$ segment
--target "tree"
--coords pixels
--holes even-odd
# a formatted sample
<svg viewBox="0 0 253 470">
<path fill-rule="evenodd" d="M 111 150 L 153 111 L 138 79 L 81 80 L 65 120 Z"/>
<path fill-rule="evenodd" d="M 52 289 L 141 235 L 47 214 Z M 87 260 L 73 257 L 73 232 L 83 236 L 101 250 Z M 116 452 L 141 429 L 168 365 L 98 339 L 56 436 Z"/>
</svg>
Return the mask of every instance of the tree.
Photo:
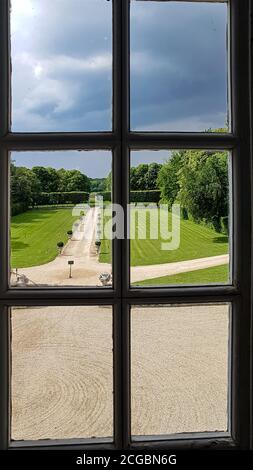
<svg viewBox="0 0 253 470">
<path fill-rule="evenodd" d="M 148 189 L 147 185 L 148 183 L 146 177 L 148 170 L 149 165 L 147 164 L 141 164 L 136 167 L 132 167 L 131 169 L 130 176 L 130 186 L 131 190 L 144 190 Z"/>
<path fill-rule="evenodd" d="M 112 172 L 110 171 L 106 179 L 105 180 L 105 191 L 110 191 L 111 193 L 112 187 Z"/>
<path fill-rule="evenodd" d="M 185 152 L 184 164 L 178 172 L 178 180 L 180 188 L 178 195 L 178 200 L 190 213 L 194 220 L 198 222 L 202 220 L 211 223 L 217 231 L 221 231 L 221 218 L 228 216 L 229 187 L 228 174 L 228 158 L 226 152 L 204 151 L 194 151 L 190 150 Z"/>
<path fill-rule="evenodd" d="M 162 165 L 154 162 L 150 164 L 141 164 L 136 167 L 132 167 L 130 170 L 130 187 L 131 191 L 142 190 L 142 191 L 149 190 L 154 190 L 158 189 L 157 178 Z M 105 180 L 105 191 L 111 191 L 112 185 L 112 173 L 110 172 Z"/>
<path fill-rule="evenodd" d="M 59 191 L 60 176 L 55 168 L 47 167 L 37 166 L 32 168 L 33 173 L 35 174 L 38 179 L 40 183 L 42 193 L 43 192 L 55 192 Z"/>
<path fill-rule="evenodd" d="M 90 178 L 90 192 L 102 192 L 106 190 L 106 178 Z"/>
<path fill-rule="evenodd" d="M 146 188 L 144 189 L 150 190 L 154 190 L 158 189 L 158 180 L 157 182 L 159 171 L 161 170 L 162 166 L 162 164 L 159 164 L 154 162 L 148 165 L 148 170 L 146 174 L 145 181 L 146 179 Z"/>
<path fill-rule="evenodd" d="M 59 185 L 59 191 L 67 192 L 76 191 L 80 191 L 89 192 L 90 190 L 90 180 L 86 175 L 82 173 L 78 170 L 70 170 L 60 169 L 59 171 L 58 169 Z"/>
<path fill-rule="evenodd" d="M 20 203 L 26 208 L 27 208 L 36 204 L 36 200 L 41 190 L 40 182 L 32 170 L 28 169 L 24 167 L 15 167 L 12 163 L 11 170 L 11 199 L 13 204 Z"/>
<path fill-rule="evenodd" d="M 170 208 L 176 200 L 180 187 L 178 177 L 178 172 L 182 167 L 184 163 L 185 153 L 184 151 L 176 151 L 172 152 L 171 156 L 166 163 L 163 164 L 160 169 L 157 180 L 158 187 L 161 192 L 161 197 L 163 202 L 168 204 Z"/>
</svg>

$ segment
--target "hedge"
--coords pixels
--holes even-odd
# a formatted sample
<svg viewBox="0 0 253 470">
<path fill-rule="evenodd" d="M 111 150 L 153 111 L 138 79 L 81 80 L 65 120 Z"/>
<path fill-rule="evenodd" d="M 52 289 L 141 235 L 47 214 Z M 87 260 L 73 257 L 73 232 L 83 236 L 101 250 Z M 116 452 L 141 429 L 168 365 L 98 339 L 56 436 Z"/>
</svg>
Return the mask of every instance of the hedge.
<svg viewBox="0 0 253 470">
<path fill-rule="evenodd" d="M 102 192 L 96 193 L 96 196 L 101 196 L 103 197 L 103 201 L 111 201 L 111 192 L 109 191 L 104 191 Z"/>
<path fill-rule="evenodd" d="M 161 197 L 161 192 L 158 190 L 148 190 L 142 191 L 138 190 L 140 191 L 131 191 L 130 194 L 130 202 L 150 202 L 157 203 L 160 201 Z"/>
<path fill-rule="evenodd" d="M 89 198 L 89 193 L 87 192 L 81 192 L 76 191 L 72 192 L 53 192 L 47 193 L 43 192 L 39 195 L 36 198 L 36 205 L 48 205 L 69 204 L 75 204 L 84 203 L 88 202 Z"/>
<path fill-rule="evenodd" d="M 12 203 L 11 208 L 11 215 L 14 216 L 27 211 L 28 209 L 28 208 L 27 204 L 20 202 L 16 202 L 18 203 Z"/>
<path fill-rule="evenodd" d="M 160 201 L 161 197 L 161 192 L 157 190 L 147 190 L 143 191 L 131 191 L 130 194 L 130 202 L 150 202 L 157 203 Z M 99 196 L 102 196 L 104 201 L 111 201 L 111 192 L 107 191 L 102 192 L 96 194 Z"/>
</svg>

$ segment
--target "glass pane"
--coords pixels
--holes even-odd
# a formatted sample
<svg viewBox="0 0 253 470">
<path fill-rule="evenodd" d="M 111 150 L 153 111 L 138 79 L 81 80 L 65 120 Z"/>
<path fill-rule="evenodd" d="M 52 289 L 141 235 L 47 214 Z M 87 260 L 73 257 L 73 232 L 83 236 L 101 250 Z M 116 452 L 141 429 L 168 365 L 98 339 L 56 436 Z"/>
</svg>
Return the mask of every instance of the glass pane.
<svg viewBox="0 0 253 470">
<path fill-rule="evenodd" d="M 11 332 L 12 336 L 11 351 L 11 368 L 12 372 L 11 385 L 11 439 L 18 440 L 59 439 L 76 438 L 113 437 L 113 383 L 112 360 L 112 307 L 93 306 L 87 307 L 82 306 L 68 307 L 19 307 L 12 309 L 11 320 Z"/>
<path fill-rule="evenodd" d="M 229 305 L 194 305 L 192 306 L 160 306 L 152 307 L 144 306 L 132 308 L 131 320 L 132 342 L 132 371 L 131 375 L 132 391 L 132 435 L 162 435 L 178 433 L 228 431 L 228 406 L 229 314 Z"/>
<path fill-rule="evenodd" d="M 141 286 L 148 286 L 206 284 L 226 284 L 230 282 L 229 255 L 229 230 L 231 225 L 230 216 L 231 211 L 230 205 L 230 154 L 225 151 L 195 150 L 166 150 L 162 151 L 135 151 L 131 153 L 130 188 L 130 236 L 131 284 Z"/>
<path fill-rule="evenodd" d="M 226 133 L 229 126 L 228 90 L 227 79 L 228 75 L 227 52 L 227 4 L 212 2 L 145 1 L 131 0 L 131 129 L 142 131 L 209 131 L 222 127 Z"/>
<path fill-rule="evenodd" d="M 112 129 L 112 3 L 104 0 L 46 0 L 11 0 L 11 49 L 12 71 L 12 130 L 17 132 L 90 131 L 106 131 Z"/>
<path fill-rule="evenodd" d="M 18 287 L 69 286 L 112 286 L 112 280 L 111 240 L 105 239 L 106 219 L 106 213 L 111 215 L 111 153 L 107 151 L 59 151 L 55 152 L 12 152 L 11 178 L 11 285 Z"/>
</svg>

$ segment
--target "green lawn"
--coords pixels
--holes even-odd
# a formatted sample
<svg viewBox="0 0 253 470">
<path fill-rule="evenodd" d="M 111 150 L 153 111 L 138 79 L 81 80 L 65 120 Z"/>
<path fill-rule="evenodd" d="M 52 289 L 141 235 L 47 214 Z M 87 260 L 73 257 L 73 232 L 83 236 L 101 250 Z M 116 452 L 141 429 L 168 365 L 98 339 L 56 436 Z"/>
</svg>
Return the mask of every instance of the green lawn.
<svg viewBox="0 0 253 470">
<path fill-rule="evenodd" d="M 228 253 L 228 237 L 218 233 L 206 226 L 197 224 L 189 220 L 181 220 L 181 230 L 180 245 L 178 249 L 173 251 L 161 251 L 161 245 L 162 239 L 154 240 L 148 238 L 139 240 L 136 238 L 130 242 L 131 256 L 131 266 L 135 266 L 157 264 L 187 260 L 225 254 Z M 111 258 L 111 244 L 106 241 L 102 241 L 100 259 L 101 262 L 110 262 Z M 148 217 L 147 222 L 147 233 L 149 233 L 150 221 Z M 131 220 L 132 222 L 136 212 L 134 209 L 131 213 Z M 144 220 L 140 220 L 139 226 L 144 226 Z M 170 230 L 171 218 L 170 216 L 168 229 Z"/>
<path fill-rule="evenodd" d="M 11 264 L 12 268 L 30 267 L 44 264 L 54 259 L 57 255 L 57 242 L 62 241 L 65 243 L 67 240 L 67 231 L 72 229 L 72 225 L 77 218 L 72 216 L 72 211 L 68 209 L 58 209 L 56 210 L 31 210 L 13 217 L 11 225 L 11 247 L 12 251 Z"/>
<path fill-rule="evenodd" d="M 229 269 L 228 265 L 223 265 L 214 267 L 192 271 L 175 275 L 161 277 L 138 282 L 137 282 L 132 285 L 139 286 L 153 286 L 172 285 L 185 284 L 183 285 L 192 284 L 197 284 L 224 283 L 228 283 L 229 275 Z"/>
<path fill-rule="evenodd" d="M 57 249 L 56 245 L 58 241 L 66 242 L 67 238 L 66 232 L 71 229 L 76 217 L 72 217 L 72 213 L 70 209 L 55 209 L 51 210 L 32 210 L 12 218 L 11 235 L 12 257 L 12 268 L 27 267 L 41 265 L 53 260 L 57 255 Z M 162 240 L 150 240 L 149 238 L 142 240 L 131 240 L 131 266 L 145 265 L 179 261 L 223 254 L 228 252 L 228 248 L 227 237 L 212 230 L 202 225 L 189 221 L 181 220 L 181 240 L 180 247 L 174 251 L 161 251 L 161 244 Z M 103 240 L 101 245 L 100 258 L 101 262 L 111 262 L 111 241 Z M 132 220 L 135 215 L 135 211 L 132 211 L 131 216 Z M 150 223 L 148 219 L 147 229 L 149 230 Z M 218 282 L 215 273 L 215 282 Z M 143 220 L 139 225 L 144 224 Z M 195 271 L 194 276 L 198 273 Z M 157 279 L 152 282 L 156 283 Z M 208 280 L 205 282 L 212 282 Z"/>
</svg>

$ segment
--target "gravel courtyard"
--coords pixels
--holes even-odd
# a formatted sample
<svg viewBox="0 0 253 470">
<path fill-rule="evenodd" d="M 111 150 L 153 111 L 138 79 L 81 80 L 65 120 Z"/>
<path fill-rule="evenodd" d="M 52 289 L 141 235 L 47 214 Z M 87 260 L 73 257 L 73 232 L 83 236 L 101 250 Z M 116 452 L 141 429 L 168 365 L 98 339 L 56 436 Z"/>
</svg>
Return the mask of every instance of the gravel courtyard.
<svg viewBox="0 0 253 470">
<path fill-rule="evenodd" d="M 100 437 L 109 437 L 113 435 L 112 317 L 110 307 L 76 307 L 14 308 L 12 315 L 12 439 L 17 440 Z M 147 434 L 170 434 L 183 432 L 220 431 L 227 429 L 228 328 L 229 324 L 229 310 L 227 305 L 213 306 L 206 306 L 134 308 L 131 315 L 132 343 L 132 433 L 136 435 Z"/>
</svg>

